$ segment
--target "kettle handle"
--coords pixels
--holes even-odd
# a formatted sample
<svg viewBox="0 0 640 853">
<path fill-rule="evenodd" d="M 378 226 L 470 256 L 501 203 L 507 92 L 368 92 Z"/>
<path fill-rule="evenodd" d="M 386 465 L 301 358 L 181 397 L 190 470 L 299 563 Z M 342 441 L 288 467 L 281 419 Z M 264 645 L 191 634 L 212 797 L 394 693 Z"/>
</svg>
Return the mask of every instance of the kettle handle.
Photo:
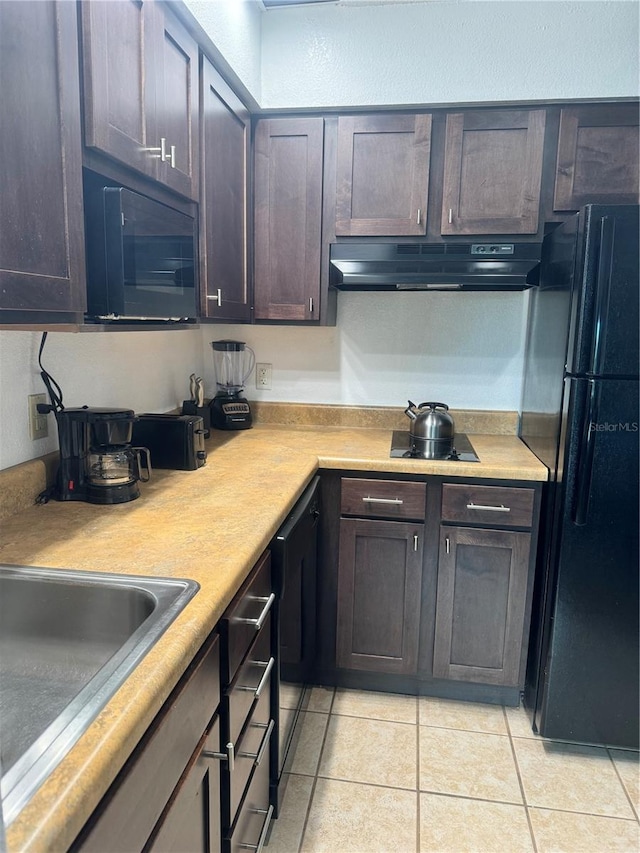
<svg viewBox="0 0 640 853">
<path fill-rule="evenodd" d="M 421 409 L 425 407 L 428 407 L 434 410 L 437 408 L 441 408 L 448 412 L 449 408 L 448 405 L 440 402 L 423 402 L 419 404 L 418 408 Z"/>
</svg>

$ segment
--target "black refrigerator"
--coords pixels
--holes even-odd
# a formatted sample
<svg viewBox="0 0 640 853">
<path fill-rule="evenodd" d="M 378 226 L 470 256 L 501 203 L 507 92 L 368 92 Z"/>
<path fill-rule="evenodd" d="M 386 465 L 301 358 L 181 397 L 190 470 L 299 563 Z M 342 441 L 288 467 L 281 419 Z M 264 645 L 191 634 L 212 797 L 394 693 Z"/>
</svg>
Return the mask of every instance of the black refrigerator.
<svg viewBox="0 0 640 853">
<path fill-rule="evenodd" d="M 550 738 L 637 748 L 639 727 L 639 440 L 639 333 L 638 207 L 588 205 L 544 238 L 539 283 L 530 293 L 520 437 L 550 470 L 543 510 L 534 599 L 532 628 L 524 700 L 536 731 Z"/>
</svg>

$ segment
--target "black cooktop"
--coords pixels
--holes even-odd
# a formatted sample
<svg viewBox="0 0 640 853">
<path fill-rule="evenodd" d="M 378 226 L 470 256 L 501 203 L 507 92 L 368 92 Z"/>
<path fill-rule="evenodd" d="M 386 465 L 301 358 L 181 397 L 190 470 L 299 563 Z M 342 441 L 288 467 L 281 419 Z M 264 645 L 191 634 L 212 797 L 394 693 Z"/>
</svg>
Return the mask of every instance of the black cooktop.
<svg viewBox="0 0 640 853">
<path fill-rule="evenodd" d="M 444 461 L 480 462 L 479 459 L 466 435 L 455 433 L 452 448 L 446 448 L 441 456 L 429 456 L 429 460 Z M 419 452 L 412 452 L 410 448 L 410 441 L 411 437 L 409 431 L 393 430 L 390 457 L 393 458 L 410 458 L 423 459 L 428 458 Z"/>
</svg>

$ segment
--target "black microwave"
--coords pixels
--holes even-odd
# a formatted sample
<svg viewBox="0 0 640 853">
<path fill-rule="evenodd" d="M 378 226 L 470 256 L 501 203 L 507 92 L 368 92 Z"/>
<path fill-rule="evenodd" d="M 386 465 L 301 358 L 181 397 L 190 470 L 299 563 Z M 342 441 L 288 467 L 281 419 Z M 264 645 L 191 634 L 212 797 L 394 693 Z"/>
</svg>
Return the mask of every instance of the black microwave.
<svg viewBox="0 0 640 853">
<path fill-rule="evenodd" d="M 90 320 L 106 322 L 152 320 L 161 321 L 195 321 L 197 300 L 196 225 L 193 217 L 122 187 L 102 186 L 85 193 L 85 210 L 87 261 L 87 316 Z"/>
</svg>

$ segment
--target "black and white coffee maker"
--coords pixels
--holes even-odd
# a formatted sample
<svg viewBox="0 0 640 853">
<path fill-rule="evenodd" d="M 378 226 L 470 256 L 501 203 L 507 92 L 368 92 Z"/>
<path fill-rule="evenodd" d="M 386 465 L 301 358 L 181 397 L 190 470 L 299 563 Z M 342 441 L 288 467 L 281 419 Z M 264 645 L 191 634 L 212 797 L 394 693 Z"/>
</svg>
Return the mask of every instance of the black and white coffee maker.
<svg viewBox="0 0 640 853">
<path fill-rule="evenodd" d="M 149 481 L 151 471 L 150 454 L 146 448 L 131 446 L 133 424 L 136 419 L 135 413 L 131 409 L 91 408 L 85 406 L 80 408 L 63 408 L 55 412 L 59 436 L 60 462 L 53 496 L 61 501 L 78 500 L 99 504 L 118 504 L 136 499 L 140 494 L 138 481 Z"/>
<path fill-rule="evenodd" d="M 219 340 L 212 342 L 214 366 L 217 392 L 210 404 L 211 424 L 215 429 L 228 430 L 249 429 L 253 423 L 249 404 L 242 394 L 246 380 L 255 366 L 255 353 L 244 342 L 232 340 Z"/>
</svg>

